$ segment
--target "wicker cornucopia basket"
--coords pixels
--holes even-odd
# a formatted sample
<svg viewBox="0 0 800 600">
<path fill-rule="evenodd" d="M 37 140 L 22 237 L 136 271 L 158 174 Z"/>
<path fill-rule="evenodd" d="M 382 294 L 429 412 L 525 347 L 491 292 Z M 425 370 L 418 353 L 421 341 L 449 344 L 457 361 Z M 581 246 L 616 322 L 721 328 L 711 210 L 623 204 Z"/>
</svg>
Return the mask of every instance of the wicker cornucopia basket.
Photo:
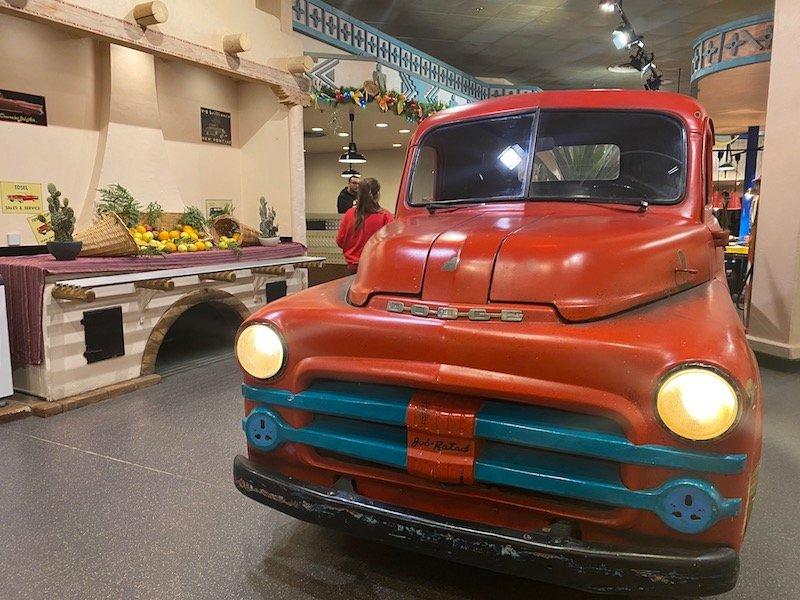
<svg viewBox="0 0 800 600">
<path fill-rule="evenodd" d="M 111 257 L 137 255 L 137 247 L 124 222 L 115 212 L 101 214 L 95 223 L 88 228 L 74 235 L 74 239 L 84 242 L 79 256 L 94 257 Z"/>
<path fill-rule="evenodd" d="M 236 219 L 228 215 L 223 215 L 214 219 L 211 232 L 214 243 L 217 244 L 221 236 L 232 237 L 237 231 L 240 235 L 238 242 L 240 246 L 259 245 L 259 232 L 253 228 L 242 223 Z"/>
</svg>

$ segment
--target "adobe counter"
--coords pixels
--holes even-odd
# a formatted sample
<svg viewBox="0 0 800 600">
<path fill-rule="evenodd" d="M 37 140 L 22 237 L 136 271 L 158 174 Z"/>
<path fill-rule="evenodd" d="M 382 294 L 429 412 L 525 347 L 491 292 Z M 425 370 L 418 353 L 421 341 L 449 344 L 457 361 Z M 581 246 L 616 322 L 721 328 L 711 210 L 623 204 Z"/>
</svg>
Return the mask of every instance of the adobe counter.
<svg viewBox="0 0 800 600">
<path fill-rule="evenodd" d="M 160 345 L 171 325 L 189 308 L 206 302 L 241 320 L 271 299 L 307 288 L 307 267 L 322 265 L 323 258 L 306 256 L 306 247 L 297 243 L 284 243 L 273 247 L 245 247 L 238 253 L 222 251 L 149 257 L 81 258 L 71 261 L 57 261 L 49 255 L 41 255 L 0 259 L 0 273 L 6 284 L 11 357 L 15 390 L 50 401 L 61 400 L 124 382 L 134 383 L 143 377 L 150 384 L 160 378 L 155 373 L 155 361 Z"/>
</svg>

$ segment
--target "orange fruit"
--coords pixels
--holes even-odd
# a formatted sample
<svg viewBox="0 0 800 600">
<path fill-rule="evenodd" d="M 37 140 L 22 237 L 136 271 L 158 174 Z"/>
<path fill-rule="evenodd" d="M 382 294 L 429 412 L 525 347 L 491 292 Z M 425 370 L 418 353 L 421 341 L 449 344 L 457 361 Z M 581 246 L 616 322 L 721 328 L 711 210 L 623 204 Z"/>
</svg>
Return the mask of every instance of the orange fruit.
<svg viewBox="0 0 800 600">
<path fill-rule="evenodd" d="M 139 225 L 135 227 L 135 229 L 136 231 L 143 234 L 144 233 L 147 231 L 145 227 L 143 225 Z"/>
<path fill-rule="evenodd" d="M 171 239 L 175 239 L 180 238 L 180 232 L 176 230 L 171 230 L 169 233 L 169 238 Z"/>
<path fill-rule="evenodd" d="M 170 233 L 164 230 L 163 230 L 158 233 L 158 240 L 162 241 L 166 241 L 171 238 L 170 237 Z"/>
<path fill-rule="evenodd" d="M 183 232 L 187 232 L 188 233 L 192 231 L 194 229 L 189 225 L 184 225 L 182 229 Z"/>
</svg>

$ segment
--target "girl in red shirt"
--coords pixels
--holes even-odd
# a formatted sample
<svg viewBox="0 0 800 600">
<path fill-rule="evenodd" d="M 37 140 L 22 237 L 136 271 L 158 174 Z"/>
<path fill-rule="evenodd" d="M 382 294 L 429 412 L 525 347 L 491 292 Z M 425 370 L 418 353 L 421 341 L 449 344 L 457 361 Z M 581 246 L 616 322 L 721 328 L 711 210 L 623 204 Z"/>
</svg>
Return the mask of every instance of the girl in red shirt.
<svg viewBox="0 0 800 600">
<path fill-rule="evenodd" d="M 340 223 L 336 243 L 342 249 L 349 271 L 356 273 L 361 253 L 366 243 L 372 235 L 385 225 L 393 221 L 393 216 L 379 205 L 380 185 L 375 178 L 365 178 L 359 184 L 355 206 L 347 210 Z"/>
</svg>

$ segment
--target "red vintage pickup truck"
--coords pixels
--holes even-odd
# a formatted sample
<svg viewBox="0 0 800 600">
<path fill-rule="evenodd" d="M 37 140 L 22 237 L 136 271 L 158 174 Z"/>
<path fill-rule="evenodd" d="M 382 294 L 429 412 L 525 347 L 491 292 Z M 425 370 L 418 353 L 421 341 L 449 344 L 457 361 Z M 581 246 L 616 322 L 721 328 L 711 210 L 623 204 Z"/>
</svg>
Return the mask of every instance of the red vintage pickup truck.
<svg viewBox="0 0 800 600">
<path fill-rule="evenodd" d="M 369 240 L 356 276 L 324 284 L 267 305 L 243 323 L 235 347 L 242 370 L 248 457 L 235 457 L 234 484 L 247 496 L 300 519 L 477 566 L 595 592 L 713 595 L 731 589 L 737 580 L 740 549 L 755 494 L 761 446 L 760 374 L 727 288 L 722 251 L 728 237 L 709 211 L 713 127 L 705 110 L 690 97 L 666 93 L 622 91 L 564 91 L 508 96 L 450 109 L 424 120 L 408 148 L 394 221 Z"/>
</svg>

